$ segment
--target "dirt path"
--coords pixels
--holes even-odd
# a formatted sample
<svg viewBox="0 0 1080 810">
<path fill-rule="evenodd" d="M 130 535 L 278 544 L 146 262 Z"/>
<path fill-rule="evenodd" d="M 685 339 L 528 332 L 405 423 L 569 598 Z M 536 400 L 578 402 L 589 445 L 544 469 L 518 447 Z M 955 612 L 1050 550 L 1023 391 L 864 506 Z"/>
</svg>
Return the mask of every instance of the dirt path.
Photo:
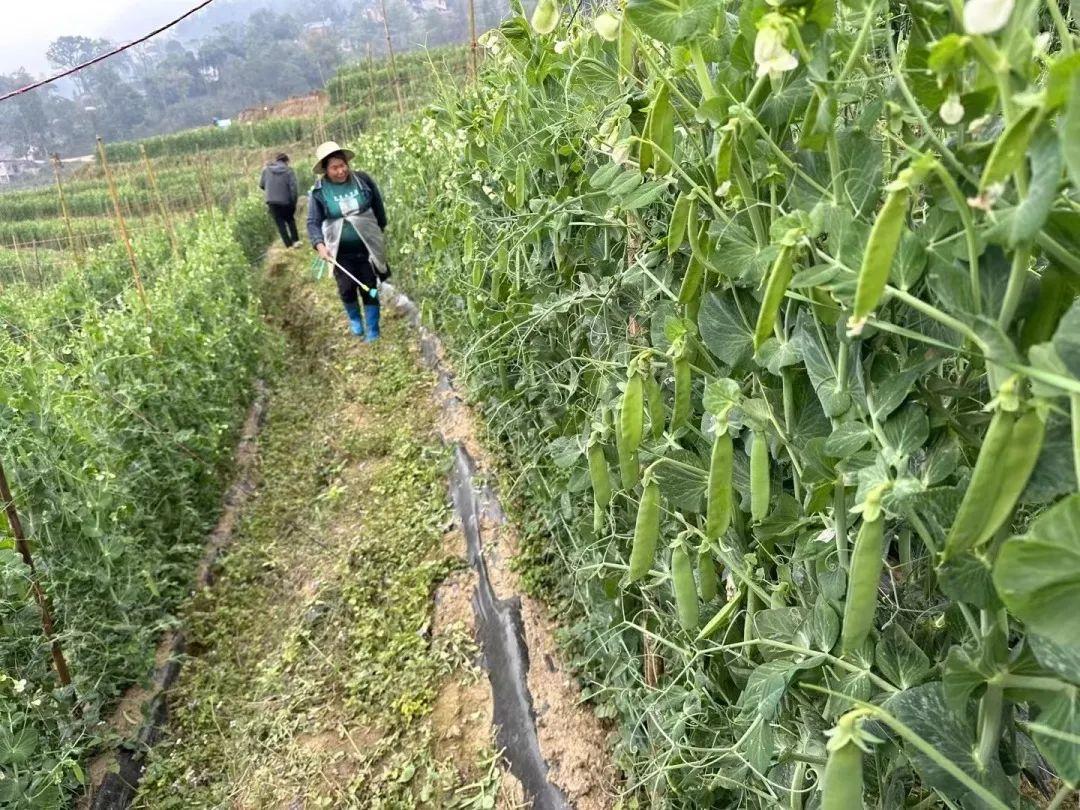
<svg viewBox="0 0 1080 810">
<path fill-rule="evenodd" d="M 231 547 L 215 571 L 215 585 L 196 594 L 184 610 L 189 655 L 170 699 L 171 716 L 163 741 L 154 749 L 134 808 L 525 807 L 524 793 L 495 752 L 491 690 L 479 663 L 472 599 L 477 576 L 466 564 L 463 537 L 446 502 L 446 476 L 450 452 L 441 440 L 469 426 L 435 404 L 431 374 L 421 369 L 414 331 L 386 306 L 383 342 L 369 347 L 348 335 L 331 283 L 307 284 L 309 253 L 274 250 L 268 262 L 267 297 L 280 338 L 280 371 L 259 445 L 255 491 L 237 526 Z M 612 806 L 612 774 L 599 725 L 578 703 L 577 689 L 558 663 L 550 628 L 539 607 L 527 600 L 523 606 L 539 735 L 553 780 L 576 808 L 602 810 Z M 514 586 L 505 558 L 511 536 L 502 526 L 485 526 L 494 580 L 502 592 Z"/>
</svg>

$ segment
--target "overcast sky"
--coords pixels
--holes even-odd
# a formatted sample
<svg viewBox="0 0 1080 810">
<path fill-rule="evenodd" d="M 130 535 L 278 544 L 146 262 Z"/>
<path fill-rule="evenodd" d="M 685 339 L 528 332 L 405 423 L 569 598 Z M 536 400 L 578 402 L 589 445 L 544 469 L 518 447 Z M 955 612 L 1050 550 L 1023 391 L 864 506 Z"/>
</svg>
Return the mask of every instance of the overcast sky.
<svg viewBox="0 0 1080 810">
<path fill-rule="evenodd" d="M 51 71 L 44 53 L 50 42 L 62 35 L 83 35 L 91 37 L 104 37 L 119 42 L 136 38 L 165 23 L 197 4 L 196 0 L 52 0 L 45 6 L 32 0 L 3 0 L 3 24 L 0 28 L 0 72 L 5 73 L 24 67 L 35 75 Z"/>
</svg>

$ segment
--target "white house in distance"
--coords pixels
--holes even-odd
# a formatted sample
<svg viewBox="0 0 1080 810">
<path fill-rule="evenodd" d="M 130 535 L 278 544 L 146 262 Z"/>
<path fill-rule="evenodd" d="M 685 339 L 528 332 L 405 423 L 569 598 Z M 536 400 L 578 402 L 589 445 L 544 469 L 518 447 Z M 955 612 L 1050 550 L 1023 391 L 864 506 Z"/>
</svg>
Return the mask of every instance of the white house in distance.
<svg viewBox="0 0 1080 810">
<path fill-rule="evenodd" d="M 0 185 L 10 185 L 35 178 L 40 172 L 46 163 L 23 158 L 0 158 Z"/>
</svg>

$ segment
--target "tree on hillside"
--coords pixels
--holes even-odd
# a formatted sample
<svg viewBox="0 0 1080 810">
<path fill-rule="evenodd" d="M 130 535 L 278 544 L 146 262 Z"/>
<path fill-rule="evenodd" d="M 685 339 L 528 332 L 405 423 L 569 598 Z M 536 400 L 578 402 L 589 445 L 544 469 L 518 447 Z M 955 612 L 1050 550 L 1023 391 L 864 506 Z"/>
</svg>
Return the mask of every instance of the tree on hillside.
<svg viewBox="0 0 1080 810">
<path fill-rule="evenodd" d="M 51 43 L 47 49 L 46 56 L 51 65 L 56 68 L 68 70 L 86 62 L 109 49 L 112 44 L 107 40 L 99 39 L 95 40 L 81 35 L 66 35 L 58 38 Z M 73 79 L 83 95 L 89 92 L 88 76 L 83 72 L 74 74 Z"/>
</svg>

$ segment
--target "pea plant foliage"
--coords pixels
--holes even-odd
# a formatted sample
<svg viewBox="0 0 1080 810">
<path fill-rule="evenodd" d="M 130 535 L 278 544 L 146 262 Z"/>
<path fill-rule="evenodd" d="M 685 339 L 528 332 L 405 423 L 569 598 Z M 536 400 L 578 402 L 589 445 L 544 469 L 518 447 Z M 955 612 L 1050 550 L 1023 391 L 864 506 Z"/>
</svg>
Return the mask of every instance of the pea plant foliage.
<svg viewBox="0 0 1080 810">
<path fill-rule="evenodd" d="M 653 806 L 990 807 L 1059 806 L 1080 781 L 1080 307 L 1080 76 L 1075 3 L 1025 1 L 634 0 L 587 15 L 543 0 L 485 36 L 486 65 L 474 88 L 438 106 L 396 146 L 394 189 L 408 197 L 415 242 L 407 247 L 422 286 L 448 303 L 432 312 L 443 328 L 550 538 L 547 558 L 582 617 L 573 630 L 599 702 L 620 722 L 619 758 Z M 388 148 L 375 142 L 357 147 L 372 160 Z"/>
</svg>

